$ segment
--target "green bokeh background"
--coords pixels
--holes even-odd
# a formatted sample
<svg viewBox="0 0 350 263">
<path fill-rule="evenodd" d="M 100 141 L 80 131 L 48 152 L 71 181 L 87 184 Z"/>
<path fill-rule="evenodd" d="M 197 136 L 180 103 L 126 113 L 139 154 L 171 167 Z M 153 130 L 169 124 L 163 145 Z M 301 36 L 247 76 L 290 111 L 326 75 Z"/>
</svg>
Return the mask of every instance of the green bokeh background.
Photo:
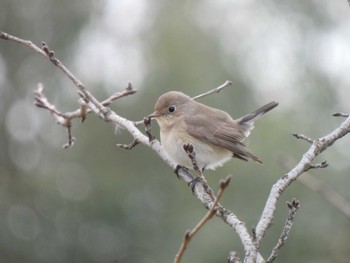
<svg viewBox="0 0 350 263">
<path fill-rule="evenodd" d="M 271 187 L 288 170 L 283 164 L 286 159 L 296 164 L 308 147 L 306 143 L 292 138 L 291 133 L 303 133 L 313 138 L 323 136 L 338 126 L 341 120 L 330 116 L 335 111 L 349 112 L 350 80 L 349 74 L 350 62 L 350 9 L 346 0 L 338 1 L 253 1 L 184 1 L 126 0 L 84 1 L 0 0 L 0 30 L 40 44 L 44 40 L 60 60 L 78 76 L 92 93 L 101 100 L 132 83 L 138 92 L 111 105 L 111 109 L 127 119 L 139 120 L 152 111 L 157 97 L 166 91 L 179 90 L 194 96 L 230 80 L 235 84 L 221 93 L 202 99 L 203 103 L 228 111 L 235 117 L 241 116 L 272 100 L 280 101 L 279 107 L 257 123 L 249 141 L 250 149 L 264 161 L 264 166 L 233 160 L 221 168 L 205 173 L 209 184 L 217 190 L 219 180 L 229 175 L 233 176 L 231 184 L 222 199 L 222 204 L 234 212 L 250 228 L 256 225 Z M 65 150 L 61 146 L 67 141 L 65 130 L 46 112 L 33 106 L 33 92 L 39 82 L 43 83 L 47 97 L 62 111 L 76 110 L 78 97 L 74 85 L 56 68 L 38 54 L 18 44 L 0 40 L 0 262 L 172 262 L 186 230 L 194 226 L 207 211 L 193 196 L 189 188 L 149 149 L 141 145 L 130 151 L 118 149 L 116 143 L 130 143 L 131 136 L 92 115 L 81 125 L 77 119 L 73 124 L 73 133 L 77 140 L 73 148 Z M 280 252 L 277 262 L 348 262 L 350 255 L 350 220 L 319 195 L 297 182 L 288 188 L 279 202 L 274 224 L 263 240 L 261 253 L 266 258 L 275 244 L 288 213 L 285 202 L 295 197 L 301 202 L 301 207 L 286 245 Z M 235 250 L 244 255 L 239 238 L 231 228 L 215 217 L 193 240 L 185 254 L 183 262 L 226 262 L 229 251 Z M 311 175 L 333 189 L 350 202 L 349 183 L 349 138 L 344 138 L 320 156 L 319 161 L 326 160 L 331 164 L 327 169 L 311 171 Z M 154 134 L 158 134 L 158 128 L 154 124 Z"/>
</svg>

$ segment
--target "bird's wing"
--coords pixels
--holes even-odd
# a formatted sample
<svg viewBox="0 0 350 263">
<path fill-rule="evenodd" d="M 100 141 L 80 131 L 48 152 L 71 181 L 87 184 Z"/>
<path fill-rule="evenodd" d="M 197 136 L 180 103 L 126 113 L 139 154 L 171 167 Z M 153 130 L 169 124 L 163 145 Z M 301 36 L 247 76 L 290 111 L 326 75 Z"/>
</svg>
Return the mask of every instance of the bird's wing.
<svg viewBox="0 0 350 263">
<path fill-rule="evenodd" d="M 262 162 L 256 156 L 251 153 L 244 142 L 246 138 L 242 131 L 239 128 L 239 124 L 234 121 L 224 112 L 220 112 L 220 114 L 210 114 L 210 115 L 201 113 L 194 116 L 188 116 L 189 120 L 185 121 L 187 128 L 188 133 L 192 136 L 200 140 L 212 145 L 224 148 L 232 152 L 234 158 L 235 157 L 244 160 L 250 158 L 258 162 Z"/>
</svg>

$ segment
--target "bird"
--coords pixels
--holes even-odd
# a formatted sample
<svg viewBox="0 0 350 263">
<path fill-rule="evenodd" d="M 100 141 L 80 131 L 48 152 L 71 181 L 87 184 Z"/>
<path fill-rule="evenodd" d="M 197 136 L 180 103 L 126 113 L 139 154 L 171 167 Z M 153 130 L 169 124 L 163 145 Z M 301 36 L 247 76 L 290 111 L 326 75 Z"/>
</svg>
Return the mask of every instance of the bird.
<svg viewBox="0 0 350 263">
<path fill-rule="evenodd" d="M 161 144 L 172 161 L 179 165 L 193 170 L 193 164 L 184 149 L 184 145 L 191 144 L 195 152 L 196 160 L 198 167 L 203 171 L 206 169 L 215 169 L 221 166 L 232 158 L 237 158 L 244 161 L 252 160 L 262 164 L 262 161 L 248 149 L 246 140 L 254 127 L 255 121 L 277 106 L 277 102 L 273 101 L 259 108 L 253 112 L 237 119 L 233 119 L 228 113 L 222 110 L 205 105 L 196 101 L 189 96 L 179 91 L 170 91 L 160 96 L 157 100 L 152 114 L 148 115 L 148 118 L 156 120 L 160 128 L 160 138 Z"/>
</svg>

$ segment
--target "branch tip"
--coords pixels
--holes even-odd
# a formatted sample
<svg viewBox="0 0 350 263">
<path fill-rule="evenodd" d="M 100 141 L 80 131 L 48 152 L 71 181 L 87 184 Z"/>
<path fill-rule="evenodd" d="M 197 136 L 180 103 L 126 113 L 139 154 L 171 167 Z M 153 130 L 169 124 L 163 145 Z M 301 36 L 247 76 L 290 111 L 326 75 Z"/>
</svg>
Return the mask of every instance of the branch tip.
<svg viewBox="0 0 350 263">
<path fill-rule="evenodd" d="M 186 241 L 189 241 L 191 237 L 191 230 L 187 229 L 189 230 L 186 230 L 184 237 L 185 242 Z"/>
<path fill-rule="evenodd" d="M 0 38 L 6 40 L 8 40 L 8 34 L 4 32 L 0 31 Z"/>
<path fill-rule="evenodd" d="M 232 85 L 232 82 L 227 80 L 223 84 L 218 87 L 208 91 L 202 94 L 192 97 L 193 100 L 195 100 L 212 94 L 217 93 L 218 93 L 225 88 Z"/>
<path fill-rule="evenodd" d="M 291 202 L 287 201 L 286 203 L 288 208 L 291 209 L 299 209 L 300 207 L 300 202 L 294 198 L 293 198 Z"/>
<path fill-rule="evenodd" d="M 302 134 L 292 133 L 294 134 L 292 134 L 295 138 L 304 140 L 311 144 L 315 141 L 310 138 Z"/>
<path fill-rule="evenodd" d="M 229 184 L 231 180 L 232 176 L 228 175 L 230 176 L 227 176 L 224 180 L 220 180 L 220 187 L 221 189 L 225 189 Z"/>
<path fill-rule="evenodd" d="M 335 112 L 337 113 L 333 113 L 332 116 L 337 117 L 349 117 L 349 113 Z M 350 0 L 349 0 L 349 4 L 350 2 Z"/>
<path fill-rule="evenodd" d="M 129 94 L 133 94 L 137 92 L 137 88 L 136 90 L 130 82 L 129 82 L 127 87 L 125 89 Z"/>
<path fill-rule="evenodd" d="M 127 145 L 128 144 L 116 144 L 117 147 L 124 149 L 129 150 L 133 148 L 141 142 L 137 139 L 134 139 L 131 143 Z"/>
<path fill-rule="evenodd" d="M 192 144 L 191 143 L 187 143 L 183 145 L 183 148 L 187 154 L 189 154 L 193 153 L 194 148 Z"/>
<path fill-rule="evenodd" d="M 71 137 L 67 143 L 63 145 L 62 146 L 63 149 L 67 149 L 72 147 L 73 145 L 74 147 L 74 144 L 76 140 L 76 139 L 75 137 Z"/>
<path fill-rule="evenodd" d="M 289 209 L 289 213 L 284 225 L 282 232 L 278 240 L 271 253 L 271 254 L 266 261 L 267 263 L 271 263 L 276 260 L 279 251 L 283 246 L 288 237 L 294 222 L 295 216 L 297 212 L 300 207 L 300 202 L 294 198 L 293 198 L 291 202 L 287 202 L 287 205 Z"/>
<path fill-rule="evenodd" d="M 307 167 L 306 171 L 310 169 L 326 168 L 329 166 L 328 162 L 325 160 L 320 163 L 315 164 L 311 164 Z"/>
</svg>

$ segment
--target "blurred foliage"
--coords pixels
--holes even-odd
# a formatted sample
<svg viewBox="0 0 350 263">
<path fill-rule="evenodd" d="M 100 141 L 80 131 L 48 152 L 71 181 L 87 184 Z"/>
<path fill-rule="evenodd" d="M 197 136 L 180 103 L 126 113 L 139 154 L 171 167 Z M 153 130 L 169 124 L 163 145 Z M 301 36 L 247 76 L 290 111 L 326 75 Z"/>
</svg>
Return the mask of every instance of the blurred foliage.
<svg viewBox="0 0 350 263">
<path fill-rule="evenodd" d="M 337 127 L 341 120 L 329 116 L 335 111 L 348 111 L 350 51 L 348 44 L 350 23 L 348 1 L 241 1 L 136 1 L 84 1 L 2 0 L 0 12 L 1 30 L 39 44 L 44 40 L 64 64 L 72 70 L 100 100 L 126 86 L 129 80 L 140 92 L 114 103 L 111 108 L 124 117 L 139 120 L 152 111 L 157 97 L 167 91 L 176 89 L 194 96 L 229 80 L 235 85 L 221 93 L 202 99 L 203 103 L 226 110 L 237 118 L 271 100 L 279 100 L 280 106 L 259 122 L 249 140 L 250 147 L 264 162 L 264 166 L 233 160 L 220 169 L 206 172 L 209 183 L 216 189 L 219 180 L 229 174 L 234 177 L 222 200 L 223 205 L 232 210 L 249 227 L 256 225 L 272 184 L 288 170 L 283 165 L 283 158 L 292 158 L 296 163 L 308 146 L 305 142 L 295 140 L 290 134 L 298 131 L 316 139 Z M 118 149 L 115 143 L 129 143 L 132 137 L 91 115 L 84 124 L 74 121 L 73 134 L 78 139 L 73 148 L 65 150 L 60 147 L 66 142 L 66 133 L 49 114 L 32 106 L 33 92 L 39 82 L 44 83 L 46 96 L 62 111 L 74 110 L 77 106 L 76 88 L 59 70 L 31 50 L 7 41 L 0 42 L 0 259 L 6 262 L 171 262 L 179 247 L 185 230 L 194 226 L 206 211 L 193 196 L 188 187 L 148 148 L 141 145 L 130 151 Z M 302 206 L 285 247 L 280 252 L 277 262 L 347 262 L 350 255 L 350 221 L 320 196 L 295 182 L 281 198 L 274 223 L 262 243 L 262 255 L 267 256 L 276 242 L 288 212 L 284 203 L 296 196 Z M 185 255 L 184 262 L 224 262 L 230 250 L 237 250 L 243 253 L 239 238 L 232 230 L 215 217 L 192 241 Z M 320 157 L 331 164 L 329 168 L 311 173 L 350 201 L 349 184 L 349 138 L 344 138 Z M 154 133 L 159 134 L 155 124 Z"/>
</svg>

